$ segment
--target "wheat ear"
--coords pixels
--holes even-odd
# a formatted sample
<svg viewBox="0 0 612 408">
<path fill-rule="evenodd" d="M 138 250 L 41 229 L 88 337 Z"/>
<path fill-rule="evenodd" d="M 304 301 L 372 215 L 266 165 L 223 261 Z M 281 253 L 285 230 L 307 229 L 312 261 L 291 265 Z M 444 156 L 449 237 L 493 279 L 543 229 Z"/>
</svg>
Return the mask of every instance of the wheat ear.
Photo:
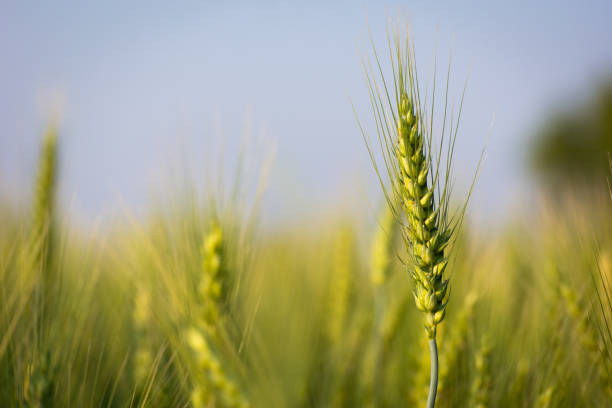
<svg viewBox="0 0 612 408">
<path fill-rule="evenodd" d="M 195 361 L 199 370 L 201 381 L 193 388 L 191 396 L 191 402 L 195 408 L 201 408 L 213 406 L 219 406 L 235 408 L 247 408 L 249 405 L 233 382 L 229 380 L 225 373 L 221 364 L 213 351 L 210 347 L 208 341 L 201 331 L 195 328 L 190 328 L 187 333 L 187 342 L 195 356 Z"/>
<path fill-rule="evenodd" d="M 44 136 L 39 161 L 39 166 L 35 186 L 32 214 L 33 218 L 32 233 L 34 237 L 39 238 L 43 235 L 47 235 L 53 215 L 55 204 L 56 178 L 57 176 L 57 130 L 53 127 L 49 127 Z"/>
<path fill-rule="evenodd" d="M 598 368 L 599 379 L 608 398 L 612 398 L 612 384 L 611 380 L 612 364 L 609 358 L 604 344 L 597 328 L 585 310 L 585 307 L 579 302 L 578 297 L 574 290 L 567 285 L 563 283 L 560 290 L 568 312 L 573 319 L 577 327 L 579 333 L 581 345 L 587 351 L 593 362 Z"/>
<path fill-rule="evenodd" d="M 205 237 L 203 245 L 203 275 L 199 288 L 199 293 L 201 297 L 200 318 L 186 332 L 186 340 L 195 359 L 196 371 L 193 376 L 194 384 L 191 396 L 191 402 L 194 407 L 221 406 L 228 407 L 248 407 L 249 405 L 234 382 L 229 379 L 214 349 L 211 345 L 211 341 L 221 337 L 217 328 L 221 322 L 221 308 L 226 299 L 228 290 L 227 285 L 228 278 L 225 266 L 224 240 L 223 231 L 216 220 L 212 225 L 210 231 Z"/>
<path fill-rule="evenodd" d="M 203 276 L 199 288 L 200 296 L 202 303 L 202 318 L 205 326 L 209 332 L 214 332 L 216 324 L 220 316 L 220 309 L 227 295 L 228 290 L 226 286 L 227 278 L 223 260 L 224 253 L 223 236 L 223 232 L 217 222 L 213 222 L 212 226 L 204 241 L 202 251 L 202 262 Z"/>
<path fill-rule="evenodd" d="M 398 220 L 402 222 L 402 232 L 408 255 L 411 259 L 411 272 L 414 282 L 414 297 L 417 308 L 424 313 L 424 325 L 428 335 L 431 360 L 430 391 L 427 407 L 434 407 L 437 389 L 438 357 L 436 338 L 436 327 L 443 321 L 448 298 L 448 280 L 445 275 L 449 257 L 448 249 L 457 229 L 461 224 L 472 189 L 471 187 L 464 204 L 456 214 L 449 214 L 452 162 L 457 130 L 456 124 L 446 127 L 446 107 L 440 137 L 435 143 L 433 137 L 434 102 L 428 116 L 420 100 L 414 53 L 406 30 L 396 29 L 393 39 L 389 38 L 389 43 L 393 80 L 392 87 L 387 84 L 378 56 L 374 47 L 378 76 L 369 62 L 364 64 L 370 98 L 384 164 L 389 179 L 386 183 L 381 176 L 371 143 L 360 122 L 360 128 L 387 200 Z M 472 188 L 480 167 L 479 161 Z M 432 99 L 435 100 L 435 85 Z M 436 144 L 439 150 L 434 151 Z"/>
<path fill-rule="evenodd" d="M 49 337 L 49 303 L 53 297 L 51 288 L 55 287 L 54 278 L 51 274 L 53 270 L 52 260 L 53 252 L 53 231 L 57 169 L 57 132 L 54 126 L 50 126 L 44 136 L 39 161 L 39 166 L 35 184 L 32 209 L 32 227 L 29 244 L 26 249 L 31 253 L 26 257 L 33 261 L 36 270 L 40 270 L 40 287 L 37 292 L 38 315 L 34 319 L 39 329 L 34 358 L 28 365 L 26 376 L 24 380 L 24 401 L 27 406 L 35 406 L 48 405 L 53 387 L 53 370 L 51 356 L 52 348 Z"/>
</svg>

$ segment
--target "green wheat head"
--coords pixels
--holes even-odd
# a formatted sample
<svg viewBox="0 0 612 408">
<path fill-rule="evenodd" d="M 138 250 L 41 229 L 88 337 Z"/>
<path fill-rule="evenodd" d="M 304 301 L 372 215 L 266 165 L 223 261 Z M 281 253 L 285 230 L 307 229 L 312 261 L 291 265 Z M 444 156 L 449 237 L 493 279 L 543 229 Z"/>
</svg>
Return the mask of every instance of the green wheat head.
<svg viewBox="0 0 612 408">
<path fill-rule="evenodd" d="M 240 389 L 229 377 L 217 350 L 216 343 L 220 342 L 223 337 L 224 331 L 222 326 L 223 318 L 223 306 L 228 294 L 228 272 L 226 267 L 227 255 L 224 251 L 226 237 L 218 221 L 213 220 L 209 231 L 204 238 L 202 253 L 202 277 L 199 287 L 200 312 L 198 318 L 185 332 L 186 342 L 191 352 L 189 359 L 191 364 L 195 364 L 192 378 L 193 384 L 191 395 L 191 402 L 193 407 L 208 407 L 212 406 L 233 407 L 248 407 L 249 403 L 242 395 Z"/>
<path fill-rule="evenodd" d="M 224 249 L 223 240 L 223 232 L 220 226 L 215 222 L 206 236 L 203 245 L 203 257 L 202 264 L 203 274 L 199 289 L 202 302 L 203 321 L 208 328 L 213 330 L 220 314 L 220 309 L 227 296 L 228 291 L 226 286 L 227 278 L 223 260 L 223 253 Z"/>
<path fill-rule="evenodd" d="M 50 221 L 53 216 L 56 185 L 57 161 L 57 132 L 55 127 L 50 126 L 44 137 L 40 155 L 38 172 L 36 180 L 33 207 L 33 232 L 34 236 L 39 237 L 48 230 Z"/>
<path fill-rule="evenodd" d="M 449 292 L 449 281 L 446 274 L 451 244 L 462 221 L 471 190 L 460 210 L 452 214 L 449 209 L 452 176 L 451 171 L 454 147 L 457 131 L 456 124 L 447 126 L 446 105 L 442 125 L 442 132 L 439 138 L 433 138 L 433 121 L 435 101 L 435 86 L 430 110 L 426 110 L 420 99 L 414 53 L 406 31 L 397 28 L 389 42 L 393 82 L 388 84 L 375 49 L 376 74 L 369 61 L 364 64 L 372 108 L 376 125 L 387 181 L 383 180 L 370 140 L 360 123 L 363 136 L 389 205 L 400 223 L 414 282 L 414 298 L 417 308 L 424 313 L 424 324 L 430 340 L 435 338 L 437 325 L 444 319 Z"/>
</svg>

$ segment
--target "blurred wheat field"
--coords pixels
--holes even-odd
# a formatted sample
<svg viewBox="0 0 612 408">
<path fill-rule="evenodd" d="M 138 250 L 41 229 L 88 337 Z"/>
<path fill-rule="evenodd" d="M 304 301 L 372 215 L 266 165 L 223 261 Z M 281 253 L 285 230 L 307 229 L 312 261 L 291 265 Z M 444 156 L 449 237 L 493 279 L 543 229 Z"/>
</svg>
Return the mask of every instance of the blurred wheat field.
<svg viewBox="0 0 612 408">
<path fill-rule="evenodd" d="M 511 214 L 494 227 L 473 223 L 466 209 L 481 167 L 483 152 L 465 197 L 454 195 L 453 159 L 464 98 L 449 105 L 450 59 L 444 94 L 436 94 L 437 71 L 434 67 L 432 91 L 420 92 L 411 38 L 399 24 L 388 36 L 391 75 L 386 74 L 372 39 L 373 56 L 365 55 L 363 65 L 376 135 L 371 138 L 357 114 L 357 123 L 383 190 L 370 213 L 360 213 L 350 204 L 271 226 L 259 222 L 261 185 L 242 179 L 248 172 L 239 158 L 234 182 L 225 181 L 223 171 L 208 176 L 222 185 L 205 193 L 192 181 L 181 180 L 140 219 L 130 216 L 108 223 L 102 232 L 82 229 L 57 197 L 63 146 L 60 127 L 50 126 L 42 137 L 30 204 L 20 206 L 9 198 L 0 201 L 0 407 L 228 407 L 448 407 L 612 407 L 612 190 L 610 186 L 612 159 L 599 160 L 612 145 L 612 85 L 587 105 L 552 123 L 532 149 L 531 165 L 545 182 L 522 211 Z"/>
<path fill-rule="evenodd" d="M 423 406 L 427 397 L 429 365 L 422 319 L 413 305 L 412 284 L 401 258 L 402 244 L 395 221 L 383 204 L 374 222 L 330 212 L 313 222 L 259 229 L 248 211 L 216 196 L 200 199 L 187 192 L 166 210 L 153 212 L 147 220 L 118 226 L 103 239 L 79 231 L 61 209 L 55 208 L 56 163 L 61 141 L 52 128 L 44 139 L 31 209 L 19 210 L 7 203 L 0 214 L 0 400 L 3 406 L 52 407 L 192 406 L 197 407 L 350 407 Z M 468 222 L 454 246 L 453 283 L 447 318 L 439 328 L 440 369 L 438 407 L 503 407 L 608 406 L 612 401 L 610 338 L 610 302 L 606 302 L 612 270 L 612 223 L 609 197 L 592 194 L 587 201 L 570 196 L 542 204 L 497 231 L 473 230 Z"/>
</svg>

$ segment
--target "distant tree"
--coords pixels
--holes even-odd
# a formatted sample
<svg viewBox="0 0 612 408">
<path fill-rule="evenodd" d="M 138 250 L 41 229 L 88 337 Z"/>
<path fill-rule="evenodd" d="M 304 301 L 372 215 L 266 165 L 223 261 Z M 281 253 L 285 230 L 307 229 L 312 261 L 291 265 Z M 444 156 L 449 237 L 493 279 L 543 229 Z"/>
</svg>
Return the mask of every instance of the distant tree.
<svg viewBox="0 0 612 408">
<path fill-rule="evenodd" d="M 611 177 L 608 155 L 612 153 L 612 79 L 598 87 L 591 97 L 584 105 L 559 113 L 552 118 L 542 127 L 529 151 L 531 169 L 543 182 L 554 187 L 582 185 L 606 186 L 606 178 Z"/>
</svg>

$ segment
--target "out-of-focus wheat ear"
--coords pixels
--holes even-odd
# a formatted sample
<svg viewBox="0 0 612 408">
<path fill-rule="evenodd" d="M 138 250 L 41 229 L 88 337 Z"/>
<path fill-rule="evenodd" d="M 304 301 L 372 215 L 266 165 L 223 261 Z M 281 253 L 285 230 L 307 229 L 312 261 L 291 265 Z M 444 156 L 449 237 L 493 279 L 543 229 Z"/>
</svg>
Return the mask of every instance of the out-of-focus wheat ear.
<svg viewBox="0 0 612 408">
<path fill-rule="evenodd" d="M 555 387 L 553 386 L 548 386 L 544 391 L 539 394 L 534 406 L 534 407 L 539 408 L 548 408 L 553 405 L 552 404 L 554 393 Z"/>
<path fill-rule="evenodd" d="M 40 262 L 46 262 L 51 252 L 49 248 L 54 218 L 58 160 L 58 135 L 57 130 L 54 126 L 50 126 L 47 130 L 43 138 L 34 190 L 32 209 L 32 238 L 34 241 L 41 240 L 44 244 L 36 247 L 40 248 L 37 256 Z"/>
<path fill-rule="evenodd" d="M 248 407 L 248 402 L 243 396 L 236 383 L 231 380 L 215 348 L 216 343 L 224 343 L 223 309 L 226 303 L 229 291 L 228 285 L 228 274 L 225 248 L 226 236 L 218 221 L 214 219 L 211 223 L 209 230 L 204 239 L 202 247 L 202 276 L 199 287 L 199 311 L 198 316 L 185 332 L 186 342 L 191 352 L 188 356 L 189 364 L 193 365 L 194 369 L 191 374 L 192 389 L 191 402 L 194 407 L 208 407 L 212 406 L 233 407 Z"/>
<path fill-rule="evenodd" d="M 153 354 L 150 329 L 151 321 L 151 298 L 149 292 L 142 287 L 138 287 L 134 301 L 133 323 L 135 338 L 135 351 L 133 355 L 133 378 L 137 393 L 144 391 L 150 371 L 153 366 Z"/>
<path fill-rule="evenodd" d="M 520 359 L 516 365 L 514 377 L 510 385 L 508 395 L 509 395 L 509 399 L 508 403 L 513 404 L 520 406 L 524 405 L 523 398 L 524 398 L 526 382 L 528 374 L 529 374 L 530 366 L 529 360 L 524 358 Z"/>
<path fill-rule="evenodd" d="M 195 364 L 198 369 L 192 380 L 194 384 L 191 395 L 191 402 L 194 408 L 202 408 L 214 406 L 233 408 L 245 408 L 249 407 L 249 403 L 244 397 L 234 382 L 230 380 L 216 354 L 211 348 L 208 341 L 202 331 L 195 327 L 191 327 L 186 333 L 186 341 L 190 349 L 195 360 Z"/>
<path fill-rule="evenodd" d="M 37 174 L 33 190 L 32 207 L 32 221 L 30 233 L 23 257 L 25 269 L 34 273 L 29 278 L 37 282 L 34 292 L 34 302 L 30 310 L 32 314 L 32 324 L 35 329 L 35 349 L 31 350 L 32 354 L 24 380 L 24 400 L 28 406 L 46 406 L 50 404 L 54 385 L 54 371 L 52 355 L 53 347 L 50 330 L 51 319 L 50 312 L 50 302 L 56 298 L 54 291 L 58 286 L 57 278 L 54 274 L 55 268 L 53 264 L 54 248 L 55 201 L 58 158 L 57 146 L 58 136 L 56 128 L 51 124 L 43 137 L 39 159 Z"/>
<path fill-rule="evenodd" d="M 52 402 L 52 394 L 53 390 L 50 355 L 50 352 L 38 352 L 34 360 L 28 364 L 23 388 L 24 392 L 24 407 L 42 407 L 51 406 Z"/>
<path fill-rule="evenodd" d="M 459 362 L 460 357 L 466 350 L 468 343 L 468 335 L 474 312 L 474 307 L 478 298 L 476 293 L 472 291 L 466 295 L 464 302 L 454 323 L 450 328 L 450 332 L 444 342 L 445 346 L 441 355 L 441 363 L 438 392 L 442 399 L 447 391 L 449 375 L 455 370 Z"/>
<path fill-rule="evenodd" d="M 471 406 L 477 408 L 485 408 L 490 406 L 491 374 L 490 360 L 491 348 L 487 337 L 483 336 L 480 347 L 475 357 L 475 373 L 472 385 L 471 394 Z"/>
<path fill-rule="evenodd" d="M 576 293 L 571 287 L 564 283 L 561 283 L 561 294 L 563 298 L 568 312 L 573 320 L 577 330 L 581 345 L 591 358 L 592 362 L 597 368 L 598 376 L 601 383 L 608 398 L 612 399 L 612 365 L 604 342 L 586 309 L 580 302 Z"/>
<path fill-rule="evenodd" d="M 371 249 L 371 267 L 370 274 L 372 282 L 376 287 L 380 287 L 389 279 L 392 268 L 392 263 L 394 255 L 394 244 L 399 231 L 399 225 L 394 215 L 392 210 L 385 201 L 384 207 L 381 213 L 379 223 L 374 236 Z"/>
<path fill-rule="evenodd" d="M 213 221 L 210 229 L 204 239 L 202 250 L 202 277 L 199 287 L 199 292 L 201 305 L 201 316 L 204 325 L 211 334 L 215 332 L 218 321 L 220 317 L 220 310 L 224 302 L 228 295 L 227 280 L 227 272 L 225 267 L 226 263 L 224 257 L 224 236 L 223 231 L 217 222 Z"/>
<path fill-rule="evenodd" d="M 372 316 L 371 309 L 360 313 L 355 313 L 355 317 L 347 328 L 343 337 L 342 348 L 340 352 L 342 356 L 339 366 L 339 375 L 334 388 L 330 406 L 333 407 L 340 407 L 355 406 L 359 404 L 363 395 L 363 390 L 361 387 L 361 381 L 362 368 L 365 362 L 364 357 L 366 353 L 366 348 L 371 335 L 372 321 Z"/>
<path fill-rule="evenodd" d="M 40 281 L 40 296 L 41 329 L 45 332 L 46 320 L 45 314 L 48 313 L 49 303 L 54 296 L 52 292 L 58 285 L 57 278 L 54 274 L 55 268 L 53 264 L 55 232 L 55 210 L 58 158 L 58 132 L 54 125 L 50 125 L 43 138 L 34 190 L 32 209 L 32 231 L 30 239 L 31 256 L 35 261 L 36 268 L 42 273 L 37 277 Z"/>
</svg>

